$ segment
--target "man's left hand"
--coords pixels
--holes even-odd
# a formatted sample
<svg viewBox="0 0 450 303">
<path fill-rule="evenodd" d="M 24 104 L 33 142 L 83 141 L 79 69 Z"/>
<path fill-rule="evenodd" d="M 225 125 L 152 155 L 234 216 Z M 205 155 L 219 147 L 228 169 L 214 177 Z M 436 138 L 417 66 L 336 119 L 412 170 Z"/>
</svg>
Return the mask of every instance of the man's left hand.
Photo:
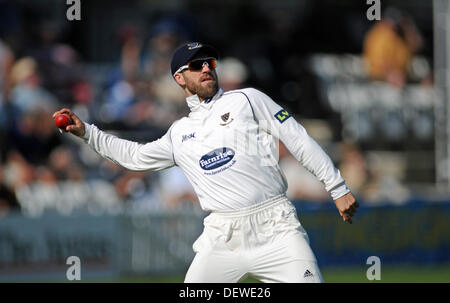
<svg viewBox="0 0 450 303">
<path fill-rule="evenodd" d="M 344 221 L 348 222 L 348 223 L 352 224 L 352 217 L 356 212 L 359 205 L 355 198 L 351 192 L 350 192 L 345 195 L 339 198 L 334 201 L 337 208 Z"/>
</svg>

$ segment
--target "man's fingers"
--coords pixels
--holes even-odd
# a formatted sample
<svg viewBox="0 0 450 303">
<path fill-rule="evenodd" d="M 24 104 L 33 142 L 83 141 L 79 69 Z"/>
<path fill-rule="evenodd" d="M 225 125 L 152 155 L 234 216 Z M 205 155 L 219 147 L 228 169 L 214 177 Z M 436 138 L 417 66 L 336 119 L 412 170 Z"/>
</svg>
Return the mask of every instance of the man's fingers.
<svg viewBox="0 0 450 303">
<path fill-rule="evenodd" d="M 66 131 L 69 132 L 75 132 L 75 133 L 79 131 L 79 127 L 78 127 L 74 125 L 70 125 L 66 127 Z"/>
<path fill-rule="evenodd" d="M 357 211 L 350 207 L 341 211 L 340 212 L 342 216 L 347 215 L 352 215 Z"/>
<path fill-rule="evenodd" d="M 72 118 L 73 113 L 72 112 L 70 109 L 64 108 L 58 111 L 53 114 L 53 118 L 54 118 L 59 115 L 63 114 L 67 114 Z"/>
<path fill-rule="evenodd" d="M 359 204 L 355 201 L 356 202 L 351 205 L 350 206 L 348 210 L 345 211 L 352 215 L 354 215 L 356 212 L 359 206 Z"/>
<path fill-rule="evenodd" d="M 350 209 L 345 212 L 347 213 L 351 216 L 353 216 L 356 212 L 356 208 L 351 207 Z"/>
<path fill-rule="evenodd" d="M 69 116 L 71 120 L 75 123 L 78 121 L 81 122 L 81 121 L 71 110 L 67 108 L 64 108 L 58 111 L 53 114 L 53 119 L 55 119 L 57 115 L 65 114 Z"/>
<path fill-rule="evenodd" d="M 352 224 L 352 220 L 351 217 L 347 216 L 344 216 L 343 219 L 344 222 L 349 222 L 347 223 Z"/>
<path fill-rule="evenodd" d="M 343 212 L 342 213 L 343 217 L 347 218 L 345 219 L 350 219 L 351 221 L 351 216 L 352 218 L 355 214 L 357 210 L 355 207 L 351 206 L 351 207 Z"/>
</svg>

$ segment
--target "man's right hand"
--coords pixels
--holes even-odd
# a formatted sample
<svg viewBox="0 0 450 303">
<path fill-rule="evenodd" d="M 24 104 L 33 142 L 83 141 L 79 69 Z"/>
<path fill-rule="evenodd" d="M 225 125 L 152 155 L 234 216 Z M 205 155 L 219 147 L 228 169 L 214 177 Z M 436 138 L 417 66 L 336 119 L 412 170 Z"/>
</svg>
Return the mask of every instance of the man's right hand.
<svg viewBox="0 0 450 303">
<path fill-rule="evenodd" d="M 64 108 L 53 114 L 53 120 L 57 116 L 61 114 L 66 114 L 71 118 L 72 122 L 72 124 L 68 125 L 63 131 L 72 133 L 73 134 L 79 137 L 80 137 L 84 136 L 85 132 L 86 132 L 84 122 L 79 119 L 79 117 L 74 114 L 70 109 Z"/>
</svg>

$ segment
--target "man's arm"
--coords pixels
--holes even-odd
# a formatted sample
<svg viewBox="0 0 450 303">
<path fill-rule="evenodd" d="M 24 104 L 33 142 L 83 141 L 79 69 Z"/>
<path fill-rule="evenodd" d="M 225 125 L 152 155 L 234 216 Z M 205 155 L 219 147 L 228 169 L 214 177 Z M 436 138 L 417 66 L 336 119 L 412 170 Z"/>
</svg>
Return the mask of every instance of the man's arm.
<svg viewBox="0 0 450 303">
<path fill-rule="evenodd" d="M 334 201 L 338 210 L 344 221 L 352 223 L 351 218 L 358 207 L 358 203 L 346 185 L 344 180 L 330 158 L 313 138 L 309 136 L 303 126 L 301 125 L 282 108 L 269 97 L 260 91 L 253 89 L 248 89 L 247 91 L 251 97 L 250 99 L 256 118 L 261 122 L 263 119 L 265 123 L 260 123 L 260 125 L 264 125 L 266 131 L 282 141 L 291 153 L 300 163 L 303 166 L 320 180 L 324 184 L 326 189 L 330 194 Z"/>
<path fill-rule="evenodd" d="M 103 157 L 121 166 L 134 171 L 138 171 L 159 170 L 171 167 L 175 165 L 173 157 L 172 144 L 170 138 L 170 130 L 161 138 L 155 141 L 145 144 L 125 140 L 99 130 L 95 125 L 91 125 L 82 121 L 69 109 L 65 108 L 54 113 L 53 118 L 60 114 L 68 114 L 72 120 L 72 124 L 67 126 L 63 131 L 71 133 L 81 138 L 95 151 Z"/>
</svg>

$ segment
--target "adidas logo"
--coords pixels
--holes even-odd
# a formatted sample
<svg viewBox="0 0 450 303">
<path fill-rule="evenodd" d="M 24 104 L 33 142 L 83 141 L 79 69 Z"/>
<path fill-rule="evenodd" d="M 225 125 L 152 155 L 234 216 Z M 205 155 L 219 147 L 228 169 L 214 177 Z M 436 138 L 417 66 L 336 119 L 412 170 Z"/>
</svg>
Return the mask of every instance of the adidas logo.
<svg viewBox="0 0 450 303">
<path fill-rule="evenodd" d="M 313 277 L 313 274 L 308 270 L 306 270 L 304 274 L 304 278 L 311 277 Z"/>
</svg>

